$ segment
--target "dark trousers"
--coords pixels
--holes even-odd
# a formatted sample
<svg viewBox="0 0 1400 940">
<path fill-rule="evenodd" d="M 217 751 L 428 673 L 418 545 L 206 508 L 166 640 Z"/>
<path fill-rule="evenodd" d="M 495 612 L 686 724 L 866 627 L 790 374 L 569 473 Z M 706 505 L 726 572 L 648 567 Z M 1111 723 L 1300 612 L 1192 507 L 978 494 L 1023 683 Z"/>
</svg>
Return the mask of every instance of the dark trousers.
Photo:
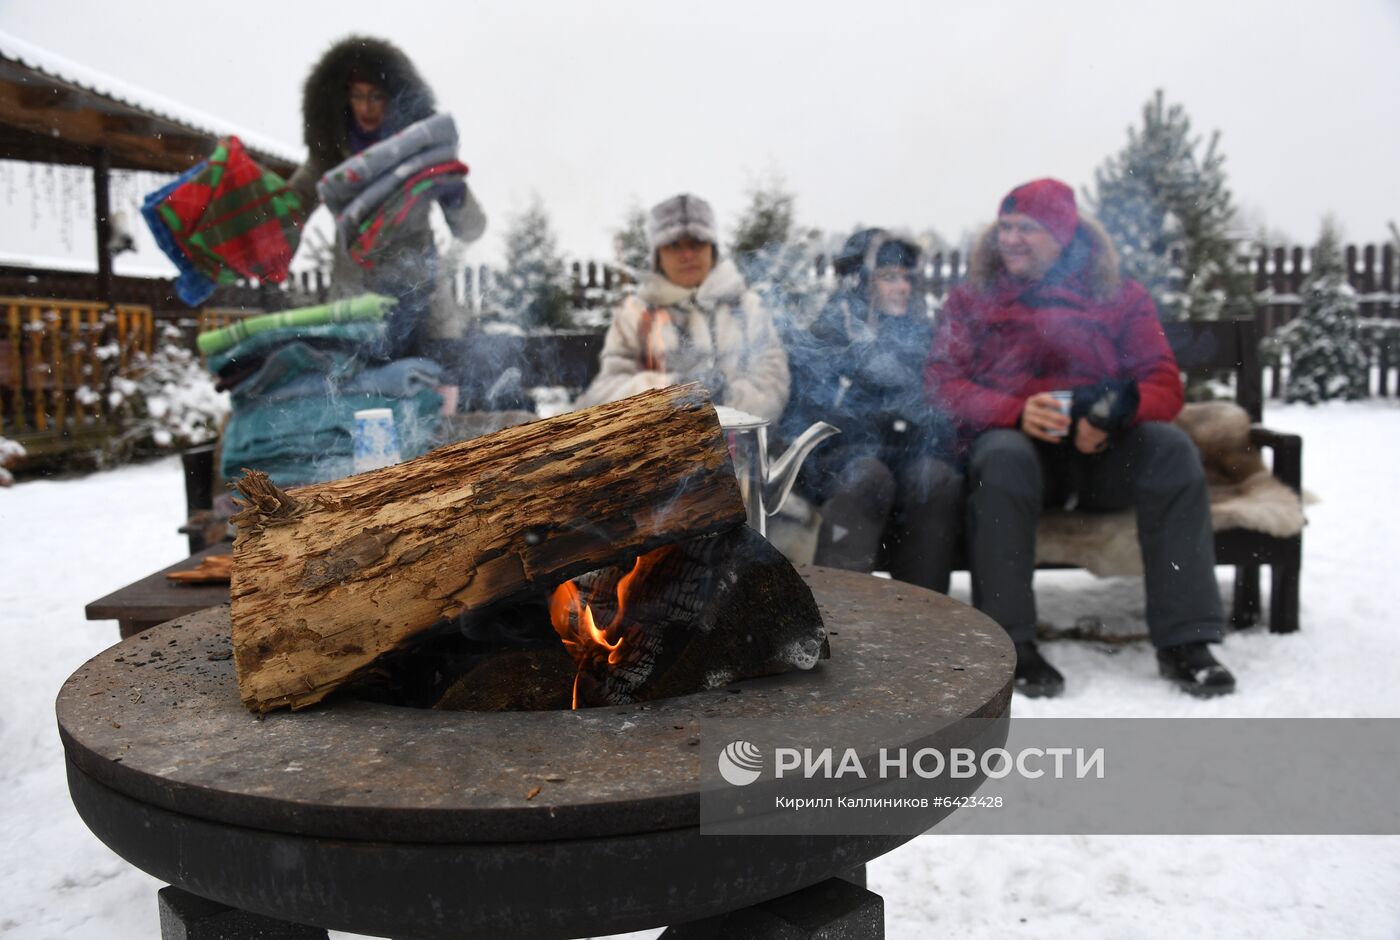
<svg viewBox="0 0 1400 940">
<path fill-rule="evenodd" d="M 1147 623 L 1153 644 L 1160 649 L 1190 642 L 1219 640 L 1223 633 L 1223 612 L 1214 570 L 1214 547 L 1207 486 L 1198 450 L 1184 432 L 1170 424 L 1147 422 L 1123 434 L 1101 455 L 1082 455 L 1067 441 L 1057 446 L 1038 442 L 1018 430 L 999 429 L 984 433 L 973 443 L 968 466 L 967 532 L 974 605 L 999 623 L 1016 642 L 1034 640 L 1037 620 L 1033 590 L 1035 534 L 1042 507 L 1077 497 L 1077 509 L 1091 511 L 1135 510 L 1143 560 Z"/>
<path fill-rule="evenodd" d="M 871 571 L 876 563 L 884 546 L 893 578 L 946 593 L 961 525 L 963 477 L 951 464 L 931 456 L 906 456 L 893 468 L 872 454 L 855 450 L 835 454 L 838 469 L 821 510 L 823 518 L 815 560 L 818 564 L 850 570 Z"/>
</svg>

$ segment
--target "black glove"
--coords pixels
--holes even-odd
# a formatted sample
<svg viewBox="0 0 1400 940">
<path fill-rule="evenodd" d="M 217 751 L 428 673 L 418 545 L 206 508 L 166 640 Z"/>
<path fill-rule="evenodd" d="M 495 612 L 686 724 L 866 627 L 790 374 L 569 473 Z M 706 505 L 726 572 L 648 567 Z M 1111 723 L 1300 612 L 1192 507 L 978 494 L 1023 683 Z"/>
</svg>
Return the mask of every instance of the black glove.
<svg viewBox="0 0 1400 940">
<path fill-rule="evenodd" d="M 1107 379 L 1095 384 L 1074 388 L 1070 417 L 1074 420 L 1083 417 L 1094 427 L 1111 435 L 1117 434 L 1127 429 L 1137 413 L 1140 401 L 1139 391 L 1136 380 L 1130 379 Z"/>
</svg>

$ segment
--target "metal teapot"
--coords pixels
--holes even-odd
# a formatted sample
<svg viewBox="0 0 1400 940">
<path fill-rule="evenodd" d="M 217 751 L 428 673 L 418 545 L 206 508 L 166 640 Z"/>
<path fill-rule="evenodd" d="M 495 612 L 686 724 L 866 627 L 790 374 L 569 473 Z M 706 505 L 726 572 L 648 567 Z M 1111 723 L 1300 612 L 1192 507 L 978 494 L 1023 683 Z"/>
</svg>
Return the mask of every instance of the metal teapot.
<svg viewBox="0 0 1400 940">
<path fill-rule="evenodd" d="M 729 441 L 742 496 L 746 506 L 749 525 L 761 534 L 766 534 L 766 519 L 779 511 L 790 492 L 803 462 L 815 447 L 827 438 L 840 433 L 839 429 L 823 421 L 817 421 L 799 435 L 781 456 L 769 463 L 767 441 L 768 420 L 724 408 L 719 408 L 721 424 Z"/>
</svg>

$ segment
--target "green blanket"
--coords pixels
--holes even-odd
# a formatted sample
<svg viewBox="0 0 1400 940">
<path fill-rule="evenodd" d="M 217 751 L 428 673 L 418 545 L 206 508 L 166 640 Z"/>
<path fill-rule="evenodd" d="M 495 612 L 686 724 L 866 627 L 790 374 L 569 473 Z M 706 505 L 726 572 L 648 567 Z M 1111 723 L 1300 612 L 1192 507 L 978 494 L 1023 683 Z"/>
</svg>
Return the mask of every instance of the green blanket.
<svg viewBox="0 0 1400 940">
<path fill-rule="evenodd" d="M 285 311 L 247 318 L 224 328 L 200 334 L 197 339 L 199 351 L 207 357 L 226 351 L 246 340 L 265 332 L 293 327 L 303 327 L 335 323 L 382 320 L 388 310 L 397 303 L 396 299 L 380 295 L 368 293 L 328 304 Z"/>
</svg>

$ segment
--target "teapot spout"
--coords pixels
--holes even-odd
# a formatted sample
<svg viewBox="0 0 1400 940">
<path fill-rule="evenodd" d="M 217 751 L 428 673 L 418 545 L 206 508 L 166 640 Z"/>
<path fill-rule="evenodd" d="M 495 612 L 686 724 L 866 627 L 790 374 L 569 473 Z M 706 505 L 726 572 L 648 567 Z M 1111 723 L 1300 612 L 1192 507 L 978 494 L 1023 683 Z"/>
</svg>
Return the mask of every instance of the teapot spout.
<svg viewBox="0 0 1400 940">
<path fill-rule="evenodd" d="M 764 483 L 764 505 L 769 516 L 779 511 L 790 492 L 803 462 L 816 446 L 830 437 L 840 433 L 839 429 L 823 421 L 817 421 L 804 431 L 769 468 Z"/>
</svg>

